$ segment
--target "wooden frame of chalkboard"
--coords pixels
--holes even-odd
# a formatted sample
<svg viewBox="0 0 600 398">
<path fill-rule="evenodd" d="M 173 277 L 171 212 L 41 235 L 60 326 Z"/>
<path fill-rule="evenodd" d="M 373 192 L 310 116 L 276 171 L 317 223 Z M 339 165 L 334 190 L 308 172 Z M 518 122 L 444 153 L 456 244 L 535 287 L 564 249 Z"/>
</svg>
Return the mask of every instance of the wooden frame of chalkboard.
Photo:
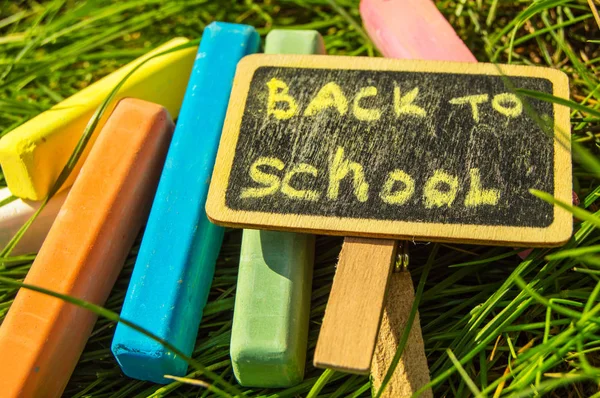
<svg viewBox="0 0 600 398">
<path fill-rule="evenodd" d="M 308 232 L 331 235 L 536 246 L 552 246 L 564 243 L 572 234 L 572 216 L 564 209 L 545 203 L 529 193 L 530 188 L 551 192 L 560 201 L 570 203 L 572 186 L 569 113 L 567 107 L 516 95 L 515 87 L 541 91 L 563 98 L 569 97 L 568 79 L 562 72 L 547 68 L 507 65 L 397 60 L 359 57 L 276 55 L 256 54 L 244 58 L 238 66 L 206 206 L 207 215 L 212 222 L 226 226 Z"/>
</svg>

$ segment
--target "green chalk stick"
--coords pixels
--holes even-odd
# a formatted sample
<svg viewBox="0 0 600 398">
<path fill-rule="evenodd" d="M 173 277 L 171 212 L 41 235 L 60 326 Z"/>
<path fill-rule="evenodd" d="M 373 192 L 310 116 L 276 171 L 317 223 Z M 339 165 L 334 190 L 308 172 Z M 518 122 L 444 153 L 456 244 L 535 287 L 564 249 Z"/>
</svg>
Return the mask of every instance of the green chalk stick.
<svg viewBox="0 0 600 398">
<path fill-rule="evenodd" d="M 267 35 L 265 45 L 265 53 L 270 54 L 325 54 L 325 49 L 322 37 L 317 31 L 309 30 L 273 30 Z"/>
<path fill-rule="evenodd" d="M 314 236 L 292 233 L 251 230 L 244 230 L 243 234 L 230 351 L 234 373 L 239 383 L 244 386 L 266 388 L 288 387 L 300 383 L 303 379 L 306 356 L 314 255 Z M 273 30 L 267 35 L 265 53 L 310 54 L 325 54 L 323 40 L 317 31 Z"/>
<path fill-rule="evenodd" d="M 243 234 L 239 274 L 236 295 L 230 352 L 235 376 L 241 385 L 246 386 L 268 388 L 287 387 L 292 386 L 302 381 L 305 366 L 314 256 L 314 236 L 291 233 L 251 230 L 245 230 Z"/>
</svg>

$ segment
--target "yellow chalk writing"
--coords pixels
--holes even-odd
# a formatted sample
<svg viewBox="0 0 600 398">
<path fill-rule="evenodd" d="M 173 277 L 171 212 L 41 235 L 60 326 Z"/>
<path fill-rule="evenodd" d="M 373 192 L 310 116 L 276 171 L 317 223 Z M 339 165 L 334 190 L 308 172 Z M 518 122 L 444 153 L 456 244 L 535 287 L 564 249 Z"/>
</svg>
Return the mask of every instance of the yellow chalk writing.
<svg viewBox="0 0 600 398">
<path fill-rule="evenodd" d="M 290 171 L 288 171 L 284 177 L 281 188 L 281 192 L 285 195 L 291 198 L 296 199 L 302 200 L 315 201 L 319 199 L 320 195 L 317 191 L 311 190 L 301 190 L 294 188 L 290 185 L 291 180 L 296 174 L 303 173 L 309 174 L 313 176 L 313 177 L 317 177 L 318 171 L 314 166 L 304 163 L 300 163 L 292 168 Z"/>
<path fill-rule="evenodd" d="M 381 192 L 380 193 L 380 197 L 384 202 L 388 204 L 401 205 L 406 203 L 412 196 L 415 190 L 415 183 L 413 178 L 403 171 L 398 169 L 389 173 Z M 403 188 L 395 191 L 392 190 L 396 182 L 400 182 L 405 185 Z"/>
<path fill-rule="evenodd" d="M 470 169 L 470 189 L 464 203 L 468 207 L 473 207 L 481 205 L 497 205 L 499 198 L 499 190 L 495 189 L 483 189 L 481 182 L 480 172 L 478 168 Z"/>
<path fill-rule="evenodd" d="M 285 120 L 294 116 L 298 108 L 297 104 L 293 97 L 289 93 L 289 86 L 283 81 L 273 77 L 267 84 L 268 89 L 268 95 L 267 114 L 268 116 L 272 115 L 279 120 Z M 278 103 L 283 103 L 287 105 L 287 108 L 278 107 Z"/>
<path fill-rule="evenodd" d="M 344 159 L 344 150 L 342 147 L 338 147 L 336 153 L 330 161 L 329 174 L 329 183 L 327 193 L 327 197 L 332 200 L 337 200 L 339 193 L 339 189 L 340 181 L 346 177 L 350 173 L 352 173 L 352 179 L 354 194 L 359 202 L 365 202 L 368 198 L 369 185 L 366 181 L 362 165 L 361 164 Z"/>
<path fill-rule="evenodd" d="M 515 94 L 509 93 L 504 93 L 494 96 L 492 102 L 492 107 L 498 112 L 508 117 L 514 118 L 520 116 L 523 110 L 523 106 L 521 101 Z"/>
<path fill-rule="evenodd" d="M 380 119 L 381 115 L 381 111 L 375 108 L 364 108 L 360 106 L 360 102 L 363 98 L 368 97 L 377 96 L 377 88 L 373 86 L 369 86 L 367 87 L 361 88 L 357 95 L 355 96 L 353 104 L 353 112 L 356 118 L 362 121 L 374 121 Z"/>
<path fill-rule="evenodd" d="M 482 94 L 478 95 L 473 95 L 455 98 L 454 98 L 449 101 L 452 104 L 457 105 L 470 104 L 472 112 L 472 116 L 475 121 L 479 123 L 479 117 L 478 104 L 488 101 L 488 94 Z"/>
<path fill-rule="evenodd" d="M 279 159 L 271 157 L 259 157 L 250 167 L 250 177 L 257 183 L 264 185 L 266 187 L 256 188 L 252 187 L 248 188 L 243 188 L 240 195 L 240 198 L 258 198 L 268 196 L 273 194 L 279 190 L 281 183 L 279 177 L 275 175 L 266 173 L 259 169 L 260 166 L 266 166 L 274 168 L 280 171 L 284 169 L 285 166 L 283 162 Z"/>
<path fill-rule="evenodd" d="M 348 110 L 348 102 L 341 89 L 336 83 L 330 82 L 323 86 L 319 91 L 315 97 L 309 104 L 304 113 L 305 116 L 312 116 L 330 107 L 336 108 L 340 115 L 345 115 Z"/>
<path fill-rule="evenodd" d="M 419 92 L 419 88 L 416 87 L 402 97 L 400 88 L 396 85 L 394 88 L 394 110 L 397 117 L 398 117 L 402 114 L 404 114 L 422 117 L 428 116 L 425 110 L 417 105 L 413 104 Z"/>
<path fill-rule="evenodd" d="M 442 170 L 436 170 L 431 178 L 429 178 L 425 184 L 424 190 L 425 208 L 441 207 L 444 206 L 451 207 L 457 195 L 459 183 L 458 178 L 449 174 Z M 448 185 L 448 190 L 441 190 L 439 185 Z"/>
</svg>

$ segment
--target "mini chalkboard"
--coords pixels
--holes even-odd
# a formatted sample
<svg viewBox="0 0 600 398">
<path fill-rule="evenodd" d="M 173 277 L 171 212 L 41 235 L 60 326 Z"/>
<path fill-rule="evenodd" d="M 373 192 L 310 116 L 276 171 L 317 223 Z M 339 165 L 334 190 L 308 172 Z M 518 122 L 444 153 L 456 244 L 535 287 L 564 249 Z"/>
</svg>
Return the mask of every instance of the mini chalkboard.
<svg viewBox="0 0 600 398">
<path fill-rule="evenodd" d="M 354 236 L 548 246 L 562 243 L 570 237 L 573 221 L 568 213 L 531 195 L 529 189 L 543 190 L 568 203 L 571 197 L 571 167 L 569 114 L 566 107 L 515 94 L 515 88 L 533 90 L 568 98 L 568 77 L 553 69 L 521 66 L 323 56 L 251 55 L 239 63 L 207 202 L 207 214 L 213 222 L 228 226 L 299 231 Z"/>
</svg>

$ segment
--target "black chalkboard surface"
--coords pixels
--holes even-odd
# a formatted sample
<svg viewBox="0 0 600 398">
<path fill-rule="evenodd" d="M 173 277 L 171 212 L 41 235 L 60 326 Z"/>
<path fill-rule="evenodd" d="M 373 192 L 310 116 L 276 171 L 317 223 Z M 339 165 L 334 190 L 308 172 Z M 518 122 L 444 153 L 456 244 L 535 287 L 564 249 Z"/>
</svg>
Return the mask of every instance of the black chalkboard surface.
<svg viewBox="0 0 600 398">
<path fill-rule="evenodd" d="M 528 192 L 532 188 L 552 193 L 561 200 L 569 202 L 571 187 L 568 110 L 552 103 L 518 97 L 513 89 L 520 88 L 568 97 L 567 77 L 560 72 L 543 68 L 345 57 L 253 55 L 239 64 L 208 201 L 207 212 L 212 220 L 220 224 L 347 235 L 549 245 L 564 242 L 571 234 L 571 219 L 565 211 L 539 200 Z"/>
</svg>

